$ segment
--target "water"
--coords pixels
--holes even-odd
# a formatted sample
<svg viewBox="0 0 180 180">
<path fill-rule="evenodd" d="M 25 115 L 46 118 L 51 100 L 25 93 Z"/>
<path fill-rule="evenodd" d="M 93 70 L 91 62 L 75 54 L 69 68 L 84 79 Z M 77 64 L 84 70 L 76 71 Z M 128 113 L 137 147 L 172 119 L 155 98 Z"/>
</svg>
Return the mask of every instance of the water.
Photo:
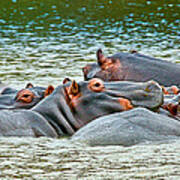
<svg viewBox="0 0 180 180">
<path fill-rule="evenodd" d="M 96 58 L 95 53 L 98 48 L 102 48 L 106 55 L 110 55 L 122 51 L 126 52 L 133 49 L 150 56 L 161 58 L 176 63 L 180 62 L 180 0 L 162 1 L 124 0 L 118 1 L 108 0 L 110 1 L 90 0 L 85 1 L 79 0 L 70 1 L 66 0 L 41 0 L 37 1 L 33 0 L 29 1 L 23 0 L 0 1 L 0 78 L 1 81 L 14 87 L 24 87 L 26 83 L 30 82 L 36 85 L 41 85 L 46 86 L 50 84 L 55 86 L 61 83 L 66 76 L 79 81 L 83 79 L 81 69 L 87 62 L 94 62 Z M 132 179 L 136 178 L 149 179 L 155 178 L 160 179 L 178 179 L 179 173 L 179 161 L 180 147 L 179 142 L 174 142 L 169 144 L 136 146 L 127 148 L 117 146 L 103 147 L 89 147 L 85 145 L 72 144 L 68 139 L 54 139 L 42 138 L 38 139 L 26 138 L 0 138 L 0 178 L 4 179 L 8 178 L 13 179 L 57 179 L 55 178 L 66 179 L 72 178 L 77 179 L 91 179 L 95 178 L 106 179 Z"/>
<path fill-rule="evenodd" d="M 55 139 L 41 138 L 37 139 L 29 138 L 24 139 L 16 138 L 4 138 L 0 140 L 0 157 L 1 161 L 0 166 L 0 175 L 1 179 L 11 178 L 14 179 L 58 179 L 179 179 L 180 174 L 179 170 L 180 164 L 179 159 L 180 157 L 179 142 L 175 142 L 168 144 L 145 145 L 145 146 L 140 145 L 131 147 L 110 146 L 104 147 L 91 147 L 81 144 L 72 144 L 69 140 L 63 139 L 59 140 Z"/>
</svg>

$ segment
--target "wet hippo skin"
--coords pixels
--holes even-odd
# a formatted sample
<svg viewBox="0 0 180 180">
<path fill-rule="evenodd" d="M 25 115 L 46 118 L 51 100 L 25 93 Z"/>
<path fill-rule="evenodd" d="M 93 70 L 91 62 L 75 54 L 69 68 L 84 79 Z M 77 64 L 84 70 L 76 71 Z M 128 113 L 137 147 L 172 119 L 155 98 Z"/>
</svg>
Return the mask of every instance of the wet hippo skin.
<svg viewBox="0 0 180 180">
<path fill-rule="evenodd" d="M 105 57 L 103 54 L 101 49 L 100 48 L 97 52 L 97 63 L 88 64 L 83 68 L 84 78 L 86 80 L 88 80 L 92 78 L 100 78 L 105 81 L 121 81 L 125 80 L 130 81 L 143 81 L 154 80 L 161 84 L 161 85 L 168 86 L 175 85 L 180 86 L 180 65 L 163 60 L 154 58 L 140 54 L 135 52 L 131 53 L 124 53 L 122 52 L 109 57 Z"/>
<path fill-rule="evenodd" d="M 163 98 L 162 89 L 156 82 L 152 81 L 143 83 L 127 82 L 115 82 L 105 83 L 99 79 L 93 79 L 89 81 L 83 81 L 78 83 L 75 81 L 64 81 L 64 84 L 59 86 L 47 97 L 41 101 L 30 110 L 0 110 L 0 136 L 31 136 L 36 137 L 40 136 L 57 137 L 65 135 L 72 135 L 79 129 L 86 124 L 99 117 L 116 112 L 119 112 L 129 110 L 137 106 L 144 106 L 151 109 L 155 109 L 161 106 Z M 128 92 L 124 90 L 128 88 Z"/>
<path fill-rule="evenodd" d="M 55 88 L 51 85 L 48 86 L 48 88 L 33 86 L 32 84 L 28 84 L 25 88 L 18 91 L 18 90 L 11 88 L 7 87 L 9 88 L 4 89 L 0 97 L 0 109 L 29 109 L 31 108 L 39 102 L 45 97 L 50 94 L 51 94 L 54 89 Z"/>
<path fill-rule="evenodd" d="M 144 108 L 136 108 L 131 110 L 120 113 L 116 113 L 109 115 L 101 117 L 83 127 L 72 136 L 72 141 L 84 142 L 90 145 L 118 145 L 129 146 L 141 143 L 148 143 L 153 141 L 159 141 L 163 142 L 169 140 L 180 138 L 180 122 L 174 119 L 167 116 L 161 115 L 148 110 Z"/>
</svg>

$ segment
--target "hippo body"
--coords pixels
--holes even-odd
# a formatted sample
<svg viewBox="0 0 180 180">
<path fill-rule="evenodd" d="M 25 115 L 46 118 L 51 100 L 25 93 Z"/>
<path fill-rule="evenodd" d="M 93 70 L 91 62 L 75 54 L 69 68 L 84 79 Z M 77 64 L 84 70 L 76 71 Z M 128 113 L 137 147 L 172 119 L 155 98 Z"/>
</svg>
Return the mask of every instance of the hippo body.
<svg viewBox="0 0 180 180">
<path fill-rule="evenodd" d="M 57 133 L 56 132 L 48 122 L 48 121 L 44 119 L 41 115 L 33 111 L 23 110 L 1 110 L 0 113 L 1 118 L 0 119 L 0 136 L 26 136 L 35 137 L 44 136 L 53 137 L 57 137 Z"/>
<path fill-rule="evenodd" d="M 142 81 L 154 80 L 156 81 L 162 85 L 167 86 L 175 85 L 180 86 L 180 65 L 163 60 L 154 58 L 144 55 L 137 53 L 125 53 L 121 52 L 109 57 L 105 57 L 102 53 L 102 50 L 98 50 L 97 53 L 97 63 L 89 64 L 83 68 L 84 78 L 86 80 L 88 80 L 92 78 L 100 78 L 105 81 L 124 81 L 122 80 L 131 81 L 137 81 L 135 82 Z"/>
<path fill-rule="evenodd" d="M 29 110 L 0 110 L 0 136 L 28 136 L 37 137 L 41 136 L 54 137 L 58 137 L 66 135 L 72 135 L 79 129 L 86 124 L 90 122 L 99 117 L 116 112 L 119 112 L 132 109 L 135 106 L 143 106 L 151 109 L 155 109 L 162 104 L 162 90 L 160 86 L 155 82 L 151 81 L 143 83 L 127 82 L 115 82 L 105 83 L 99 79 L 93 79 L 89 81 L 85 81 L 77 83 L 75 81 L 66 83 L 57 87 L 51 94 Z M 128 88 L 128 92 L 124 90 Z"/>
<path fill-rule="evenodd" d="M 118 145 L 129 146 L 141 143 L 147 143 L 157 141 L 163 141 L 180 138 L 180 122 L 172 118 L 152 112 L 144 108 L 136 108 L 131 110 L 120 113 L 116 113 L 109 115 L 101 117 L 97 119 L 83 127 L 72 136 L 72 141 L 79 141 L 84 142 L 90 145 Z"/>
</svg>

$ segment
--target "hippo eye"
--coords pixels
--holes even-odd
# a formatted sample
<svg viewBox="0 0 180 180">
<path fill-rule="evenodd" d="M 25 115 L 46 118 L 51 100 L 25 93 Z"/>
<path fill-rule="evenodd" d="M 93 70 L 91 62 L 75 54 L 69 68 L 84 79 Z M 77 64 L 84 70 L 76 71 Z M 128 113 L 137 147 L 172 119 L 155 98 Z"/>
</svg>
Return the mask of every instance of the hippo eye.
<svg viewBox="0 0 180 180">
<path fill-rule="evenodd" d="M 34 97 L 34 95 L 31 91 L 27 89 L 22 89 L 24 90 L 20 90 L 17 95 L 15 99 L 16 99 L 16 101 L 27 103 L 31 103 Z"/>
<path fill-rule="evenodd" d="M 95 78 L 89 81 L 89 86 L 88 84 L 89 89 L 95 92 L 99 92 L 103 91 L 104 87 L 103 81 L 99 79 Z"/>
<path fill-rule="evenodd" d="M 102 85 L 98 82 L 93 85 L 96 87 L 100 87 Z"/>
<path fill-rule="evenodd" d="M 23 97 L 27 98 L 31 95 L 28 94 L 24 94 L 26 95 L 23 95 Z"/>
</svg>

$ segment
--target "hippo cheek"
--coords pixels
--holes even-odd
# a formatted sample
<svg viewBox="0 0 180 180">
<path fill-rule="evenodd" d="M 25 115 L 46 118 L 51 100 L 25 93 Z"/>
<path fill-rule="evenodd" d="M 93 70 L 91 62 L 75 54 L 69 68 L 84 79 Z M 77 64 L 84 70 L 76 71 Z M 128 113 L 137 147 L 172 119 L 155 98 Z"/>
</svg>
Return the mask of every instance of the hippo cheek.
<svg viewBox="0 0 180 180">
<path fill-rule="evenodd" d="M 102 70 L 98 72 L 92 77 L 94 78 L 98 78 L 104 81 L 108 81 L 107 82 L 111 80 L 112 78 L 112 72 L 110 71 Z"/>
<path fill-rule="evenodd" d="M 36 105 L 41 99 L 42 98 L 35 97 L 37 98 L 33 98 L 31 102 L 26 102 L 16 101 L 13 106 L 13 107 L 17 109 L 20 108 L 28 109 Z"/>
<path fill-rule="evenodd" d="M 103 95 L 97 95 L 96 98 L 92 96 L 87 96 L 79 99 L 75 99 L 70 103 L 71 110 L 75 118 L 79 123 L 84 125 L 93 120 L 99 117 L 110 114 L 116 112 L 121 112 L 127 110 L 129 110 L 133 108 L 133 106 L 130 101 L 130 100 L 121 97 L 115 98 L 109 96 Z"/>
<path fill-rule="evenodd" d="M 33 102 L 27 103 L 21 102 L 12 100 L 12 101 L 8 103 L 10 104 L 0 104 L 0 109 L 21 109 L 21 108 L 25 109 L 29 109 L 35 105 L 41 100 L 39 99 L 37 99 L 37 98 L 32 101 Z"/>
</svg>

